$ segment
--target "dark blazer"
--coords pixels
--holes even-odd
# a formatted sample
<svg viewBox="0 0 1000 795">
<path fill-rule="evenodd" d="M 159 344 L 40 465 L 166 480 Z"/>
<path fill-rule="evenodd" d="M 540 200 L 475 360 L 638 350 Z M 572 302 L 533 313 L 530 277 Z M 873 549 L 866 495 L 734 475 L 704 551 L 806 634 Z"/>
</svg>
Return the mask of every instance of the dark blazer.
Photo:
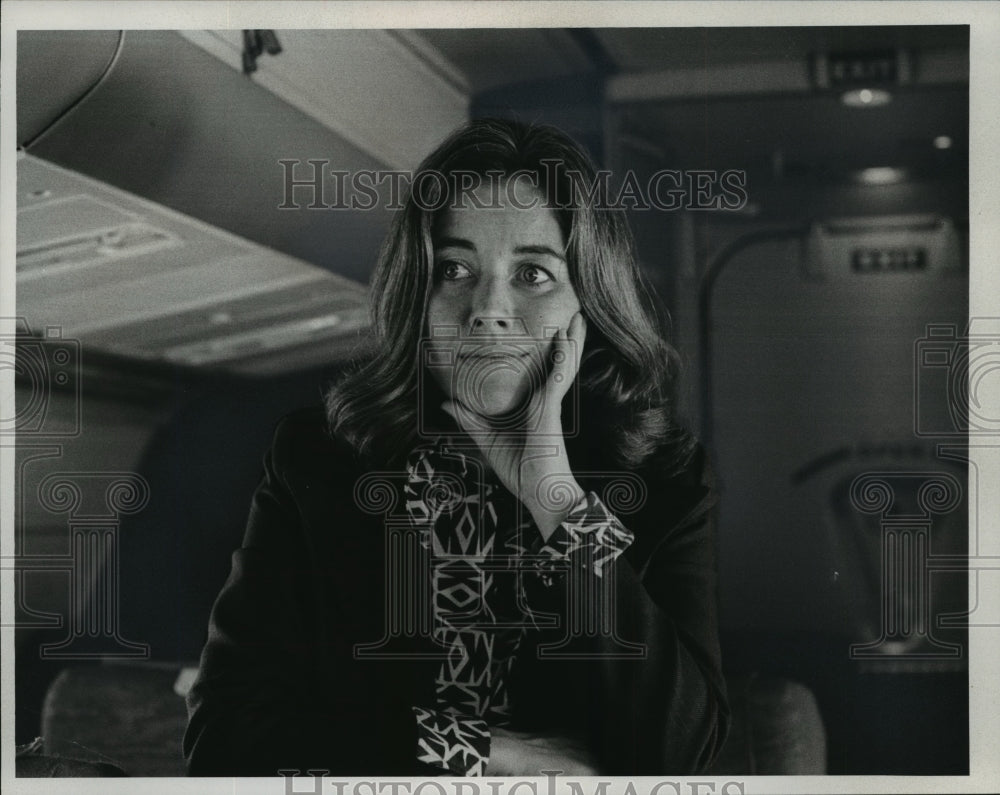
<svg viewBox="0 0 1000 795">
<path fill-rule="evenodd" d="M 320 407 L 291 414 L 278 425 L 252 505 L 242 548 L 234 553 L 231 573 L 213 609 L 198 678 L 188 697 L 189 723 L 183 745 L 191 775 L 276 775 L 280 769 L 325 770 L 335 775 L 436 775 L 442 771 L 417 762 L 413 705 L 433 707 L 440 652 L 426 633 L 394 633 L 387 610 L 400 601 L 391 594 L 401 586 L 387 561 L 399 559 L 386 551 L 406 537 L 405 524 L 389 505 L 376 505 L 380 493 L 348 444 L 331 437 Z M 622 504 L 618 516 L 636 539 L 614 565 L 613 585 L 595 595 L 598 614 L 614 615 L 614 632 L 568 632 L 564 615 L 568 575 L 558 575 L 556 585 L 531 584 L 533 609 L 540 605 L 553 621 L 527 633 L 509 684 L 514 729 L 572 734 L 587 742 L 605 773 L 621 775 L 689 774 L 706 768 L 721 747 L 729 720 L 718 645 L 715 548 L 710 471 L 700 449 L 680 475 L 666 476 L 656 458 L 636 476 L 642 480 L 633 506 Z M 610 476 L 575 471 L 583 487 L 601 494 Z M 614 493 L 603 494 L 606 505 L 615 509 Z"/>
</svg>

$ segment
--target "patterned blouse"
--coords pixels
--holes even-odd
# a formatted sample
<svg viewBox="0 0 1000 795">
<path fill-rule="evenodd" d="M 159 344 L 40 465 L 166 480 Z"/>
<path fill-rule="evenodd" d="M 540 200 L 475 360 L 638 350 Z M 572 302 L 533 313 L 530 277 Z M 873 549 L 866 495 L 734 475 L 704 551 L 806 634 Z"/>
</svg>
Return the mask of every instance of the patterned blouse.
<svg viewBox="0 0 1000 795">
<path fill-rule="evenodd" d="M 417 758 L 454 776 L 483 776 L 490 754 L 490 726 L 505 726 L 510 720 L 510 707 L 506 685 L 525 634 L 535 624 L 524 586 L 524 577 L 538 577 L 544 586 L 551 586 L 556 569 L 580 565 L 596 577 L 632 543 L 633 536 L 591 491 L 579 501 L 546 541 L 511 494 L 475 458 L 468 457 L 446 437 L 431 445 L 416 449 L 408 460 L 405 493 L 406 511 L 424 547 L 430 551 L 433 609 L 433 638 L 447 651 L 436 678 L 436 704 L 413 707 L 418 729 Z"/>
</svg>

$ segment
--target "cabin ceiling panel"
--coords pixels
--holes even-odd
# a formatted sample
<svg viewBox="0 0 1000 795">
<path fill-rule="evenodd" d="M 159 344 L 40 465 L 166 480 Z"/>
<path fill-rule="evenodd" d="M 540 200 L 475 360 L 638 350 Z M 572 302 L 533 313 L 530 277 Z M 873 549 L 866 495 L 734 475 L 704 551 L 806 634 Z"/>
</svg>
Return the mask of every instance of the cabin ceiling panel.
<svg viewBox="0 0 1000 795">
<path fill-rule="evenodd" d="M 592 72 L 595 66 L 579 44 L 567 30 L 554 28 L 503 28 L 481 29 L 458 28 L 454 29 L 425 29 L 414 32 L 433 46 L 464 75 L 473 94 L 506 85 L 547 78 L 555 78 Z"/>
<path fill-rule="evenodd" d="M 59 326 L 62 338 L 77 338 L 86 347 L 134 358 L 195 366 L 209 365 L 255 373 L 254 354 L 268 353 L 267 373 L 293 369 L 306 361 L 314 365 L 336 361 L 367 329 L 366 289 L 360 284 L 78 174 L 26 154 L 18 160 L 18 216 L 18 249 L 17 312 L 37 334 L 49 326 Z M 166 239 L 169 245 L 120 245 L 137 228 L 152 239 Z M 295 350 L 295 357 L 275 358 L 273 354 Z M 57 221 L 51 224 L 42 222 L 48 214 Z"/>
<path fill-rule="evenodd" d="M 823 27 L 819 26 L 714 28 L 710 27 L 666 28 L 597 28 L 594 32 L 622 73 L 656 72 L 664 70 L 702 67 L 744 65 L 772 62 L 807 63 L 816 52 L 877 50 L 899 48 L 924 51 L 939 50 L 962 50 L 968 47 L 968 28 L 964 26 L 866 26 Z"/>
</svg>

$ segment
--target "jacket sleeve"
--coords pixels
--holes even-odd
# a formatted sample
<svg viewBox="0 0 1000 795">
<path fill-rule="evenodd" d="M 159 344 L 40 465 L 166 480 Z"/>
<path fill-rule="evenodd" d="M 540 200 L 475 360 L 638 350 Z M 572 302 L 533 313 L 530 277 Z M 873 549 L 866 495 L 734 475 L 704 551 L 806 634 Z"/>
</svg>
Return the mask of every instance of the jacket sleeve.
<svg viewBox="0 0 1000 795">
<path fill-rule="evenodd" d="M 543 549 L 541 585 L 533 589 L 543 604 L 546 594 L 558 589 L 578 604 L 567 609 L 577 626 L 554 643 L 544 641 L 529 653 L 535 658 L 521 673 L 521 685 L 548 693 L 574 691 L 588 695 L 562 710 L 575 718 L 574 731 L 584 733 L 603 773 L 623 775 L 691 774 L 706 769 L 718 753 L 728 728 L 729 716 L 718 641 L 714 515 L 711 472 L 700 450 L 691 472 L 671 484 L 645 475 L 646 504 L 636 511 L 617 516 L 592 492 L 574 509 Z M 544 571 L 553 568 L 544 558 L 563 563 L 561 581 L 578 585 L 553 586 Z M 544 715 L 534 719 L 544 726 Z"/>
<path fill-rule="evenodd" d="M 213 608 L 198 677 L 188 697 L 189 721 L 183 745 L 189 776 L 275 776 L 279 770 L 324 770 L 342 774 L 418 774 L 429 770 L 417 761 L 417 732 L 415 715 L 410 704 L 393 703 L 378 693 L 346 693 L 322 686 L 317 649 L 315 584 L 309 570 L 311 556 L 296 504 L 280 473 L 284 468 L 275 461 L 288 455 L 280 424 L 271 450 L 266 457 L 263 478 L 255 493 L 242 548 L 234 553 L 231 572 Z"/>
</svg>

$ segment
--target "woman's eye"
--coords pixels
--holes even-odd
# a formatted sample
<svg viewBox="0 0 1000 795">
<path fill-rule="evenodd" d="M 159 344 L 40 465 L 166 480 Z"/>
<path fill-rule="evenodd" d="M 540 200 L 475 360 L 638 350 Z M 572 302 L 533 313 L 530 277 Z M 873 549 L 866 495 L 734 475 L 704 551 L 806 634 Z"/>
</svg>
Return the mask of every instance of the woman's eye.
<svg viewBox="0 0 1000 795">
<path fill-rule="evenodd" d="M 531 285 L 538 285 L 552 280 L 551 276 L 545 269 L 533 265 L 529 265 L 522 269 L 519 274 L 522 281 Z"/>
<path fill-rule="evenodd" d="M 470 274 L 469 269 L 459 262 L 451 260 L 447 260 L 437 264 L 437 272 L 439 279 L 447 281 L 453 281 L 465 278 Z"/>
</svg>

